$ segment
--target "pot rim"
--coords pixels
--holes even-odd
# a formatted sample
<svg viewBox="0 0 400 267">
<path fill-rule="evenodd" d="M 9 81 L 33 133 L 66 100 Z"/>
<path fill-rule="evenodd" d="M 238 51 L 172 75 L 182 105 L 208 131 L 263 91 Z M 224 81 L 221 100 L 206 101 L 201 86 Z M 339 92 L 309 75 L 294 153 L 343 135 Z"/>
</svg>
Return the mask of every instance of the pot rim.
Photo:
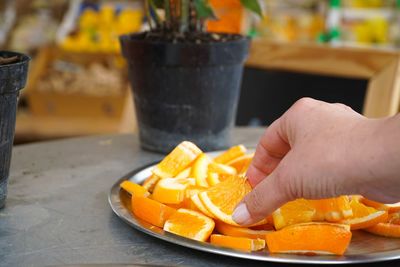
<svg viewBox="0 0 400 267">
<path fill-rule="evenodd" d="M 25 54 L 17 52 L 4 50 L 0 50 L 0 56 L 4 56 L 5 55 L 10 56 L 8 55 L 14 56 L 18 56 L 22 59 L 20 61 L 13 63 L 4 64 L 0 65 L 0 68 L 8 67 L 13 66 L 19 65 L 23 65 L 30 61 L 31 59 L 31 57 Z"/>
<path fill-rule="evenodd" d="M 247 36 L 239 34 L 223 33 L 214 32 L 214 33 L 219 34 L 221 34 L 227 36 L 239 36 L 240 38 L 234 40 L 230 40 L 223 42 L 209 42 L 205 43 L 185 42 L 158 41 L 143 39 L 135 38 L 133 37 L 138 37 L 150 31 L 143 31 L 145 32 L 132 33 L 124 34 L 119 36 L 120 41 L 133 41 L 139 43 L 147 43 L 153 45 L 169 45 L 187 47 L 194 46 L 198 47 L 217 46 L 223 46 L 229 44 L 233 44 L 238 43 L 247 42 L 251 41 L 251 38 Z"/>
</svg>

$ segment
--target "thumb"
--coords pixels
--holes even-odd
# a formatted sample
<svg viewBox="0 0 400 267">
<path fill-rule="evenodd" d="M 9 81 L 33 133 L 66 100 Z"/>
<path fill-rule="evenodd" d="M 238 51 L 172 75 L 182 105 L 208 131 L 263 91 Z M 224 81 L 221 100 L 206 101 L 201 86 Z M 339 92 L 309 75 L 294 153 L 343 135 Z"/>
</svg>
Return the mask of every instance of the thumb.
<svg viewBox="0 0 400 267">
<path fill-rule="evenodd" d="M 246 195 L 242 202 L 238 204 L 232 216 L 233 220 L 240 225 L 250 225 L 258 222 L 265 218 L 282 205 L 296 198 L 291 196 L 289 188 L 286 177 L 282 175 L 282 169 L 279 165 L 271 174 L 260 182 L 250 193 Z"/>
</svg>

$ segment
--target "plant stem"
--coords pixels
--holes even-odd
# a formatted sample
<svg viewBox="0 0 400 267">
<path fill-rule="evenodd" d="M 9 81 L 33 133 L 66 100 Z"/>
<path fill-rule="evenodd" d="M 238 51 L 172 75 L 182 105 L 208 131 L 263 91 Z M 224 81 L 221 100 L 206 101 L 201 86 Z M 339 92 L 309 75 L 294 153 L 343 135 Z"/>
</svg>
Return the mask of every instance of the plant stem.
<svg viewBox="0 0 400 267">
<path fill-rule="evenodd" d="M 165 26 L 167 30 L 171 30 L 171 9 L 170 0 L 164 0 L 165 17 L 166 18 L 165 21 Z"/>
<path fill-rule="evenodd" d="M 148 22 L 150 29 L 151 30 L 153 30 L 152 19 L 151 15 L 150 10 L 149 0 L 145 0 L 145 11 Z"/>
<path fill-rule="evenodd" d="M 189 20 L 189 0 L 181 0 L 181 6 L 180 23 L 180 32 L 183 33 L 187 31 L 188 30 Z"/>
<path fill-rule="evenodd" d="M 147 0 L 149 1 L 150 9 L 149 7 L 150 11 L 150 14 L 154 14 L 154 18 L 156 25 L 157 28 L 160 28 L 161 24 L 161 20 L 157 12 L 157 9 L 153 1 L 154 0 Z"/>
</svg>

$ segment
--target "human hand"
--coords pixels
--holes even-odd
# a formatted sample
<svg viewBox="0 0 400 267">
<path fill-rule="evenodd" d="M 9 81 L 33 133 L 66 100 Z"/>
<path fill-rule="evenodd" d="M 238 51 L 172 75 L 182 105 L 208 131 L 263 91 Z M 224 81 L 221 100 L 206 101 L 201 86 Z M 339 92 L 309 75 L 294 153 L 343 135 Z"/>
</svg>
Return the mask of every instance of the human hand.
<svg viewBox="0 0 400 267">
<path fill-rule="evenodd" d="M 386 203 L 392 203 L 400 200 L 400 179 L 398 179 L 400 171 L 400 155 L 397 151 L 400 146 L 400 127 L 399 118 L 373 120 L 362 116 L 343 104 L 330 104 L 308 98 L 303 98 L 295 103 L 286 113 L 269 127 L 259 142 L 252 162 L 247 172 L 247 176 L 253 189 L 238 206 L 233 214 L 233 218 L 237 223 L 245 225 L 257 222 L 287 202 L 298 198 L 319 199 L 351 194 L 361 194 L 371 199 Z M 397 145 L 397 149 L 389 149 Z"/>
</svg>

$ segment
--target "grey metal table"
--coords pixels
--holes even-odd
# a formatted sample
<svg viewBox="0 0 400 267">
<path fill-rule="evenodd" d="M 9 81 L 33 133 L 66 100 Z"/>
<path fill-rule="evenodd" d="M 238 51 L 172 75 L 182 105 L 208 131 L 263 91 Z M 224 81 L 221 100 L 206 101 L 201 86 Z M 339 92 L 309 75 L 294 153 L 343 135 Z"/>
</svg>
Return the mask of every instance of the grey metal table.
<svg viewBox="0 0 400 267">
<path fill-rule="evenodd" d="M 112 185 L 116 180 L 132 170 L 160 159 L 163 155 L 141 151 L 136 137 L 132 135 L 114 135 L 69 139 L 14 147 L 9 192 L 6 208 L 0 211 L 0 266 L 55 266 L 85 264 L 136 264 L 194 266 L 281 266 L 280 264 L 249 261 L 195 251 L 155 239 L 131 228 L 114 215 L 107 201 L 107 195 Z M 234 142 L 254 147 L 264 129 L 242 129 L 235 129 Z M 390 262 L 390 266 L 400 266 L 400 261 Z M 385 266 L 376 264 L 370 266 Z"/>
</svg>

